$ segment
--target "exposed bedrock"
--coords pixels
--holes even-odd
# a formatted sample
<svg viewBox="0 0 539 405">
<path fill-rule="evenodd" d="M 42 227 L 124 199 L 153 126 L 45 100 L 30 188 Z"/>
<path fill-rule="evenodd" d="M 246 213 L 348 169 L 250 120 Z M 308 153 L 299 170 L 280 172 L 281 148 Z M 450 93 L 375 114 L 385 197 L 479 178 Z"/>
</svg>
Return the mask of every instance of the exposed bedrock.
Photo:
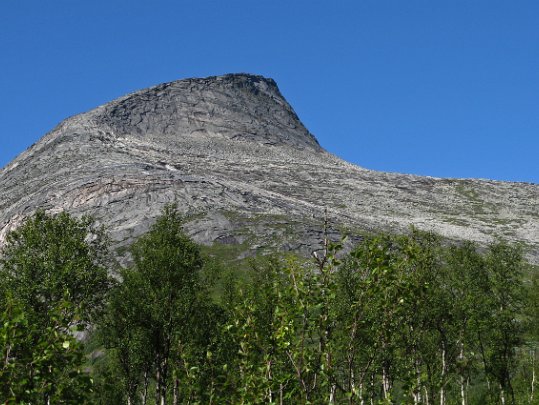
<svg viewBox="0 0 539 405">
<path fill-rule="evenodd" d="M 344 231 L 356 236 L 362 231 L 384 230 L 403 231 L 411 224 L 421 229 L 434 231 L 450 239 L 468 239 L 484 244 L 496 236 L 526 244 L 533 262 L 539 259 L 539 186 L 534 184 L 474 180 L 442 179 L 371 171 L 348 163 L 325 151 L 304 126 L 271 79 L 247 74 L 184 80 L 163 84 L 125 96 L 88 112 L 67 119 L 0 171 L 0 244 L 7 233 L 38 208 L 54 212 L 65 210 L 77 215 L 89 214 L 108 227 L 117 248 L 125 246 L 148 228 L 165 204 L 175 202 L 188 219 L 186 228 L 194 239 L 204 244 L 221 243 L 241 246 L 245 254 L 274 249 L 292 250 L 306 253 L 317 248 L 322 236 L 324 210 L 327 206 L 332 238 L 338 238 Z"/>
</svg>

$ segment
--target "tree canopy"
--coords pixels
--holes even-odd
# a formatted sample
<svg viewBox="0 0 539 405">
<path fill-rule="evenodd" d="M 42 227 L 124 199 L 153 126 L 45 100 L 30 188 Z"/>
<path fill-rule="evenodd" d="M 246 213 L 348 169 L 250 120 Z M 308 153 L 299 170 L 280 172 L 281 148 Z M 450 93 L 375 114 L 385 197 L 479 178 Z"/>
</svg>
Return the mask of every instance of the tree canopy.
<svg viewBox="0 0 539 405">
<path fill-rule="evenodd" d="M 378 234 L 365 236 L 349 253 L 343 253 L 341 244 L 324 239 L 321 250 L 308 259 L 280 254 L 251 260 L 249 272 L 237 272 L 232 265 L 216 264 L 182 231 L 183 219 L 174 206 L 168 206 L 152 227 L 129 248 L 131 263 L 117 272 L 120 280 L 115 282 L 106 274 L 113 271 L 105 233 L 88 218 L 77 219 L 66 214 L 48 215 L 40 211 L 9 235 L 0 260 L 0 347 L 3 359 L 0 368 L 0 396 L 4 403 L 181 404 L 208 403 L 251 404 L 340 403 L 353 404 L 531 404 L 538 403 L 536 373 L 539 314 L 537 273 L 525 262 L 522 247 L 497 241 L 482 249 L 469 242 L 450 244 L 431 233 L 414 230 L 402 235 Z"/>
<path fill-rule="evenodd" d="M 103 231 L 95 227 L 90 218 L 76 219 L 65 213 L 49 215 L 40 210 L 8 235 L 0 263 L 0 314 L 2 318 L 2 328 L 0 338 L 2 353 L 2 367 L 0 371 L 0 393 L 8 403 L 82 403 L 91 385 L 89 375 L 83 371 L 84 357 L 82 342 L 75 338 L 77 332 L 85 332 L 103 308 L 104 300 L 111 282 L 107 272 L 107 241 Z"/>
</svg>

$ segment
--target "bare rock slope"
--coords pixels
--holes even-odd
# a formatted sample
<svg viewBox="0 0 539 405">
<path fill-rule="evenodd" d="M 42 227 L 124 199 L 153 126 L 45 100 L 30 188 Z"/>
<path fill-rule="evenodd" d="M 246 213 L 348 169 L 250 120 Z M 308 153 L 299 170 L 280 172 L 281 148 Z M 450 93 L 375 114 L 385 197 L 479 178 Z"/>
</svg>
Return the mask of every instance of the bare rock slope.
<svg viewBox="0 0 539 405">
<path fill-rule="evenodd" d="M 176 202 L 189 219 L 187 230 L 198 242 L 236 245 L 246 254 L 265 249 L 308 251 L 315 248 L 321 237 L 323 212 L 326 206 L 335 236 L 347 229 L 353 236 L 363 230 L 402 231 L 412 224 L 422 229 L 433 230 L 450 239 L 470 239 L 484 244 L 496 235 L 526 244 L 533 262 L 539 259 L 539 185 L 478 180 L 442 179 L 371 171 L 348 163 L 325 151 L 303 125 L 271 79 L 245 74 L 233 74 L 217 77 L 181 80 L 160 85 L 125 96 L 88 112 L 67 119 L 0 171 L 0 245 L 8 232 L 39 207 L 54 212 L 66 210 L 77 215 L 90 214 L 107 226 L 117 247 L 122 247 L 146 230 L 167 203 Z"/>
</svg>

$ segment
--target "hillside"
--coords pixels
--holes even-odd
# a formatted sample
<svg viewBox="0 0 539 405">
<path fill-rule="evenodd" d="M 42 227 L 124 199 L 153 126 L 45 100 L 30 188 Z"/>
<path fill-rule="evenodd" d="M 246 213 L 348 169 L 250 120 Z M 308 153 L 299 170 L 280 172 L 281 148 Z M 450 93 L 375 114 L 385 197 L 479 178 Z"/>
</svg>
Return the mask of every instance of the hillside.
<svg viewBox="0 0 539 405">
<path fill-rule="evenodd" d="M 526 244 L 533 262 L 539 261 L 539 185 L 467 179 L 443 179 L 372 171 L 350 164 L 325 151 L 301 122 L 272 79 L 247 74 L 232 74 L 224 76 L 181 80 L 160 85 L 125 96 L 85 113 L 67 119 L 0 171 L 0 244 L 7 233 L 38 208 L 54 212 L 65 210 L 77 215 L 90 214 L 109 228 L 116 247 L 120 249 L 146 230 L 166 203 L 177 202 L 179 209 L 188 216 L 187 230 L 196 241 L 209 245 L 216 243 L 235 246 L 245 255 L 269 249 L 293 250 L 305 253 L 316 247 L 321 237 L 324 210 L 327 206 L 334 237 L 345 231 L 357 236 L 364 231 L 382 230 L 400 231 L 412 224 L 421 229 L 431 230 L 451 239 L 467 239 L 482 243 L 490 241 L 494 235 Z"/>
</svg>

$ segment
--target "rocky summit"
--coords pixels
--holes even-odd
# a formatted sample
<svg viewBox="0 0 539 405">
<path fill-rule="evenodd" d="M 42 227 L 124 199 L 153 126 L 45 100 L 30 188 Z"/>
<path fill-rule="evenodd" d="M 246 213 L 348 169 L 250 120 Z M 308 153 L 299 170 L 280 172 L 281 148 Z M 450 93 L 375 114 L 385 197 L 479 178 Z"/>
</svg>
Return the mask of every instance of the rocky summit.
<svg viewBox="0 0 539 405">
<path fill-rule="evenodd" d="M 277 249 L 307 253 L 316 248 L 322 238 L 325 208 L 332 238 L 348 232 L 352 240 L 366 230 L 404 231 L 412 224 L 421 229 L 434 231 L 449 239 L 467 239 L 483 244 L 497 237 L 524 243 L 533 262 L 539 262 L 539 185 L 466 179 L 444 179 L 371 171 L 346 162 L 324 150 L 302 123 L 273 80 L 249 74 L 232 74 L 223 76 L 181 80 L 160 85 L 127 95 L 88 112 L 67 119 L 0 171 L 0 245 L 8 232 L 39 208 L 52 212 L 64 210 L 76 215 L 89 214 L 107 227 L 119 252 L 135 238 L 147 230 L 166 204 L 175 202 L 187 218 L 186 230 L 198 243 L 234 246 L 243 256 Z"/>
</svg>

